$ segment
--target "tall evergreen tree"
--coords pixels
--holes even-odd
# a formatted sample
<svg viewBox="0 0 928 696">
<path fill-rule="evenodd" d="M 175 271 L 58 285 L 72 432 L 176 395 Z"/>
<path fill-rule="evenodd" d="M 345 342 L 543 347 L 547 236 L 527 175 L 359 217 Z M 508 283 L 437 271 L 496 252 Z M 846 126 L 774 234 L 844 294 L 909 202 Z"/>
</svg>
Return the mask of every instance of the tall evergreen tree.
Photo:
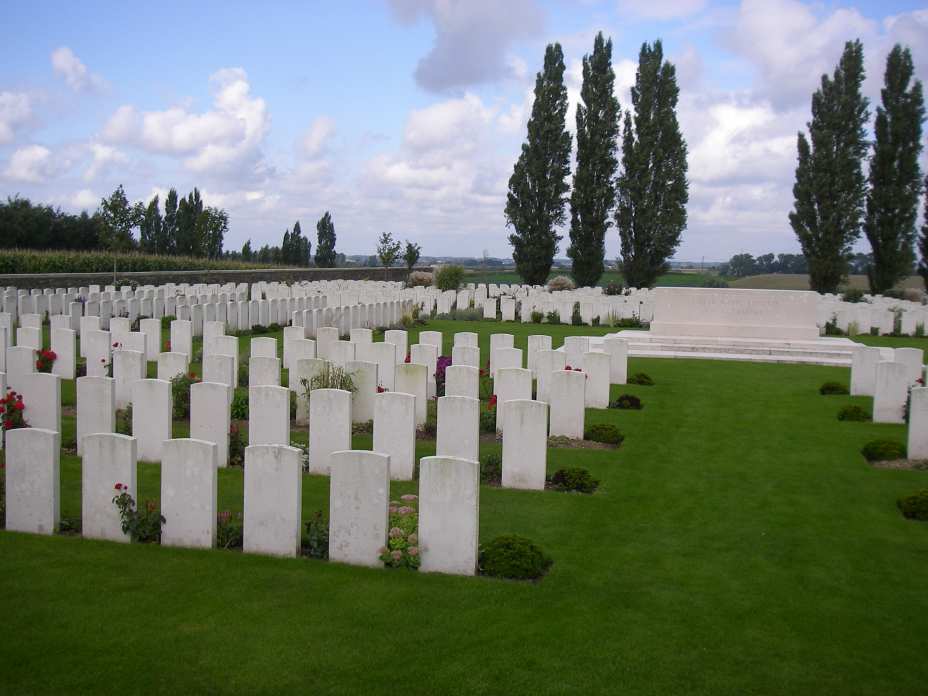
<svg viewBox="0 0 928 696">
<path fill-rule="evenodd" d="M 168 193 L 165 200 L 165 211 L 162 224 L 162 232 L 158 246 L 159 253 L 170 254 L 176 253 L 177 247 L 177 221 L 178 197 L 176 189 L 171 188 Z"/>
<path fill-rule="evenodd" d="M 653 45 L 643 44 L 640 53 L 635 85 L 630 89 L 634 115 L 626 110 L 623 133 L 622 172 L 617 181 L 618 196 L 615 217 L 621 240 L 622 272 L 628 285 L 636 287 L 650 287 L 667 267 L 667 262 L 678 246 L 687 221 L 686 205 L 688 201 L 687 160 L 687 147 L 681 133 L 676 113 L 679 92 L 674 65 L 663 59 L 662 42 L 658 39 Z"/>
<path fill-rule="evenodd" d="M 528 134 L 510 179 L 505 214 L 507 225 L 515 229 L 509 236 L 517 271 L 525 283 L 542 284 L 546 282 L 560 239 L 556 228 L 564 223 L 570 161 L 571 137 L 565 127 L 568 105 L 567 92 L 563 78 L 565 68 L 561 46 L 557 43 L 546 46 L 543 70 L 537 74 L 532 112 L 527 128 Z"/>
<path fill-rule="evenodd" d="M 812 120 L 807 124 L 812 146 L 801 131 L 797 140 L 798 160 L 794 188 L 794 209 L 788 217 L 808 261 L 811 288 L 819 292 L 836 292 L 841 281 L 846 277 L 852 244 L 860 235 L 866 196 L 866 182 L 862 169 L 862 162 L 867 150 L 865 127 L 869 117 L 868 99 L 861 94 L 861 87 L 865 76 L 863 49 L 859 40 L 846 43 L 842 57 L 831 78 L 822 75 L 820 87 L 812 96 Z"/>
<path fill-rule="evenodd" d="M 177 212 L 176 253 L 191 256 L 205 256 L 202 221 L 200 216 L 203 212 L 203 203 L 198 188 L 194 189 L 187 197 L 180 200 Z"/>
<path fill-rule="evenodd" d="M 928 195 L 925 199 L 923 214 L 923 224 L 921 228 L 921 233 L 917 243 L 919 251 L 920 259 L 918 270 L 923 279 L 927 292 L 928 290 Z M 928 177 L 925 178 L 924 185 L 924 189 L 928 192 Z"/>
<path fill-rule="evenodd" d="M 912 82 L 914 71 L 910 50 L 896 44 L 888 56 L 880 104 L 877 108 L 874 129 L 875 138 L 869 173 L 870 189 L 867 198 L 864 230 L 873 251 L 873 265 L 867 270 L 872 294 L 882 294 L 910 274 L 915 258 L 913 249 L 917 231 L 918 202 L 922 182 L 918 158 L 922 149 L 922 124 L 925 114 L 922 84 L 918 79 Z"/>
<path fill-rule="evenodd" d="M 225 210 L 209 206 L 201 213 L 199 221 L 199 237 L 201 241 L 201 254 L 211 259 L 221 258 L 223 251 L 223 243 L 225 234 L 228 230 L 228 215 Z"/>
<path fill-rule="evenodd" d="M 317 224 L 317 245 L 315 257 L 315 264 L 319 267 L 335 267 L 337 255 L 335 249 L 336 239 L 335 228 L 330 214 L 327 210 Z"/>
<path fill-rule="evenodd" d="M 595 286 L 604 270 L 606 232 L 611 226 L 611 213 L 616 199 L 615 180 L 617 165 L 617 138 L 619 130 L 620 108 L 618 99 L 614 95 L 614 74 L 611 63 L 612 47 L 611 39 L 605 41 L 601 32 L 595 37 L 593 53 L 583 58 L 581 100 L 577 105 L 576 115 L 577 161 L 570 201 L 571 207 L 570 245 L 566 254 L 572 259 L 572 272 L 578 286 Z"/>
<path fill-rule="evenodd" d="M 163 223 L 159 205 L 159 197 L 156 195 L 149 203 L 142 218 L 139 226 L 140 230 L 140 235 L 139 244 L 141 251 L 148 253 L 163 253 L 159 246 Z"/>
<path fill-rule="evenodd" d="M 241 249 L 241 254 L 242 260 L 246 261 L 250 261 L 253 259 L 254 253 L 251 246 L 251 241 L 252 240 L 248 239 Z"/>
</svg>

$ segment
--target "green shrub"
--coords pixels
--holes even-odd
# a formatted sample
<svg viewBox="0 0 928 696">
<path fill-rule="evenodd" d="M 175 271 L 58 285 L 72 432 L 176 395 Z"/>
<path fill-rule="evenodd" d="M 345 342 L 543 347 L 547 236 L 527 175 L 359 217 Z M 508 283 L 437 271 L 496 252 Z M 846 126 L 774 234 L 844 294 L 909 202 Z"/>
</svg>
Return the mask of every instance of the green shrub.
<svg viewBox="0 0 928 696">
<path fill-rule="evenodd" d="M 304 378 L 300 381 L 307 399 L 310 392 L 315 389 L 339 389 L 353 393 L 358 389 L 351 374 L 346 369 L 328 362 L 323 365 L 321 370 L 314 375 L 308 380 Z"/>
<path fill-rule="evenodd" d="M 449 290 L 458 290 L 463 280 L 465 273 L 464 267 L 457 265 L 441 266 L 435 275 L 434 273 L 436 287 L 440 290 L 444 291 Z"/>
<path fill-rule="evenodd" d="M 248 420 L 249 401 L 247 391 L 240 391 L 236 390 L 233 397 L 231 408 L 231 418 L 234 420 Z"/>
<path fill-rule="evenodd" d="M 160 541 L 161 529 L 165 519 L 160 513 L 153 501 L 146 501 L 144 510 L 137 508 L 135 501 L 128 491 L 128 486 L 121 483 L 116 483 L 114 489 L 114 496 L 112 501 L 119 511 L 122 531 L 130 536 L 131 541 L 138 543 L 155 543 Z"/>
<path fill-rule="evenodd" d="M 132 436 L 132 406 L 130 403 L 125 409 L 117 410 L 115 416 L 115 432 L 123 435 Z"/>
<path fill-rule="evenodd" d="M 631 394 L 622 394 L 609 404 L 610 408 L 630 410 L 641 410 L 643 405 L 639 397 Z"/>
<path fill-rule="evenodd" d="M 242 548 L 243 544 L 243 517 L 241 512 L 221 511 L 218 515 L 217 521 L 216 540 L 217 548 L 227 549 Z"/>
<path fill-rule="evenodd" d="M 551 310 L 546 315 L 546 319 L 547 323 L 557 325 L 561 323 L 560 318 L 559 312 L 556 310 Z"/>
<path fill-rule="evenodd" d="M 607 444 L 620 445 L 624 439 L 624 437 L 615 425 L 606 423 L 599 423 L 588 426 L 585 430 L 584 435 L 584 439 Z"/>
<path fill-rule="evenodd" d="M 897 500 L 897 506 L 905 518 L 924 521 L 928 521 L 928 489 L 924 489 L 914 494 Z"/>
<path fill-rule="evenodd" d="M 552 278 L 548 281 L 547 288 L 550 292 L 575 290 L 575 282 L 570 278 L 563 275 L 559 275 Z"/>
<path fill-rule="evenodd" d="M 711 277 L 703 281 L 702 287 L 707 288 L 728 288 L 729 286 L 728 282 L 716 277 Z"/>
<path fill-rule="evenodd" d="M 244 452 L 247 444 L 244 435 L 236 424 L 230 425 L 229 442 L 229 465 L 243 467 L 244 465 Z"/>
<path fill-rule="evenodd" d="M 580 467 L 575 467 L 571 468 L 563 468 L 556 471 L 548 478 L 547 482 L 550 487 L 556 490 L 563 491 L 574 491 L 582 493 L 591 494 L 598 488 L 599 481 L 593 478 L 588 470 Z"/>
<path fill-rule="evenodd" d="M 890 461 L 906 458 L 906 449 L 904 445 L 896 441 L 884 440 L 876 440 L 868 443 L 862 448 L 861 452 L 868 461 Z"/>
<path fill-rule="evenodd" d="M 531 312 L 530 317 L 532 323 L 539 324 L 543 321 L 544 317 L 543 312 L 535 310 Z"/>
<path fill-rule="evenodd" d="M 245 387 L 249 387 L 249 361 L 242 359 L 239 363 L 237 379 L 238 377 L 238 386 Z"/>
<path fill-rule="evenodd" d="M 483 320 L 483 311 L 475 308 L 463 308 L 459 309 L 455 308 L 448 313 L 439 314 L 435 316 L 435 320 L 479 321 Z"/>
<path fill-rule="evenodd" d="M 502 464 L 501 456 L 497 453 L 489 453 L 480 457 L 480 477 L 481 483 L 498 486 L 501 484 Z"/>
<path fill-rule="evenodd" d="M 633 316 L 619 319 L 614 325 L 619 328 L 642 328 L 644 325 L 637 316 Z"/>
<path fill-rule="evenodd" d="M 624 289 L 622 284 L 618 284 L 611 281 L 604 289 L 604 294 L 608 296 L 617 296 L 622 294 Z"/>
<path fill-rule="evenodd" d="M 412 271 L 407 278 L 407 287 L 430 287 L 433 283 L 433 274 L 429 272 L 419 271 Z"/>
<path fill-rule="evenodd" d="M 842 384 L 837 382 L 830 381 L 822 384 L 819 390 L 820 395 L 847 395 L 849 392 L 848 388 Z"/>
<path fill-rule="evenodd" d="M 848 288 L 843 293 L 842 297 L 843 301 L 851 303 L 857 303 L 864 302 L 864 296 L 865 294 L 863 290 L 856 288 Z"/>
<path fill-rule="evenodd" d="M 482 575 L 520 580 L 533 580 L 542 577 L 554 562 L 540 548 L 527 538 L 515 535 L 504 535 L 495 538 L 480 547 L 478 562 L 479 570 Z"/>
<path fill-rule="evenodd" d="M 628 378 L 627 383 L 630 384 L 642 386 L 650 386 L 654 385 L 654 380 L 646 373 L 640 372 L 634 374 Z"/>
<path fill-rule="evenodd" d="M 480 411 L 480 431 L 483 433 L 496 433 L 496 415 L 494 410 L 485 409 Z"/>
<path fill-rule="evenodd" d="M 178 375 L 171 379 L 173 419 L 178 420 L 184 420 L 189 418 L 190 414 L 190 390 L 191 386 L 199 381 L 195 373 L 191 372 L 187 374 Z"/>
<path fill-rule="evenodd" d="M 847 334 L 837 326 L 837 319 L 833 319 L 825 323 L 825 336 L 844 336 Z"/>
<path fill-rule="evenodd" d="M 329 535 L 329 528 L 328 521 L 323 515 L 322 511 L 317 511 L 312 516 L 305 524 L 306 532 L 302 539 L 301 545 L 304 554 L 310 557 L 324 560 L 328 559 Z"/>
<path fill-rule="evenodd" d="M 575 302 L 573 306 L 571 317 L 571 324 L 575 326 L 582 326 L 584 322 L 583 322 L 581 314 L 580 306 L 580 302 Z"/>
<path fill-rule="evenodd" d="M 849 405 L 841 408 L 838 413 L 837 418 L 840 421 L 860 422 L 871 421 L 871 414 L 863 408 L 857 405 Z"/>
</svg>

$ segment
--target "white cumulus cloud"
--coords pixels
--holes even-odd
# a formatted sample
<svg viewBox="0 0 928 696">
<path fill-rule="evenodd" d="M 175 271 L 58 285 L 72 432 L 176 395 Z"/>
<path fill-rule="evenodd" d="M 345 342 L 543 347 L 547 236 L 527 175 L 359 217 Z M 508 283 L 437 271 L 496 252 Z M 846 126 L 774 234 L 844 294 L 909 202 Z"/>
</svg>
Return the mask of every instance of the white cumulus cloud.
<svg viewBox="0 0 928 696">
<path fill-rule="evenodd" d="M 17 149 L 12 155 L 4 172 L 6 177 L 14 181 L 30 183 L 43 183 L 55 173 L 56 167 L 51 150 L 41 145 L 34 144 Z"/>
<path fill-rule="evenodd" d="M 63 46 L 54 50 L 51 55 L 51 61 L 54 72 L 65 80 L 66 84 L 73 90 L 77 92 L 98 90 L 105 87 L 105 81 L 98 75 L 91 72 L 69 47 Z"/>
</svg>

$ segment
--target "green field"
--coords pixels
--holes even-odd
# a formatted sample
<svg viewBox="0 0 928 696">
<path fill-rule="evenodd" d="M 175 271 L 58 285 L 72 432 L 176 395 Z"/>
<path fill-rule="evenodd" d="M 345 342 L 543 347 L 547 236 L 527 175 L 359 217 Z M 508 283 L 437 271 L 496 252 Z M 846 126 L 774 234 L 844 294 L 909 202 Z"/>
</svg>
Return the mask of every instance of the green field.
<svg viewBox="0 0 928 696">
<path fill-rule="evenodd" d="M 653 387 L 614 386 L 611 394 L 634 393 L 646 404 L 642 411 L 587 411 L 588 422 L 615 422 L 628 438 L 619 450 L 549 449 L 548 468 L 586 466 L 603 482 L 594 496 L 481 488 L 480 539 L 511 532 L 529 536 L 555 559 L 550 573 L 537 584 L 354 568 L 305 558 L 280 560 L 226 551 L 192 551 L 0 532 L 0 617 L 0 694 L 114 693 L 509 694 L 923 694 L 928 674 L 924 648 L 928 627 L 928 524 L 905 521 L 894 507 L 897 497 L 928 487 L 928 471 L 874 469 L 858 454 L 863 443 L 876 438 L 905 439 L 904 426 L 838 422 L 834 415 L 845 404 L 869 405 L 869 398 L 819 395 L 816 388 L 826 380 L 848 382 L 848 369 L 671 359 L 631 359 L 629 372 L 646 371 L 656 380 Z M 608 330 L 436 320 L 421 329 L 443 330 L 447 354 L 453 331 L 478 331 L 485 357 L 491 332 L 511 331 L 522 348 L 528 334 L 549 329 L 557 347 L 565 335 L 603 333 Z M 80 462 L 67 455 L 62 458 L 62 515 L 80 515 Z M 242 509 L 242 471 L 220 471 L 220 509 Z M 303 517 L 327 506 L 328 478 L 304 476 Z M 158 498 L 159 467 L 143 463 L 139 478 L 139 498 Z M 926 347 L 924 340 L 880 338 L 885 345 Z M 419 441 L 419 456 L 434 453 L 434 442 Z M 355 436 L 355 447 L 370 448 L 370 436 Z M 394 485 L 394 495 L 416 490 L 410 483 Z M 482 453 L 500 447 L 484 442 Z"/>
<path fill-rule="evenodd" d="M 730 287 L 761 289 L 809 290 L 809 276 L 804 274 L 763 274 L 728 280 Z M 869 292 L 869 281 L 865 275 L 851 275 L 843 286 L 851 287 Z M 910 276 L 896 286 L 897 289 L 905 289 L 924 290 L 925 286 L 923 279 L 919 276 Z"/>
<path fill-rule="evenodd" d="M 717 280 L 718 276 L 711 273 L 693 273 L 671 272 L 657 277 L 656 286 L 701 287 L 709 280 Z M 464 282 L 471 283 L 521 284 L 522 280 L 516 271 L 473 271 L 466 274 Z M 605 287 L 610 284 L 625 285 L 623 274 L 616 271 L 607 271 L 603 275 L 597 285 Z M 554 271 L 549 275 L 549 279 L 558 275 L 570 276 L 569 268 L 561 271 Z"/>
</svg>

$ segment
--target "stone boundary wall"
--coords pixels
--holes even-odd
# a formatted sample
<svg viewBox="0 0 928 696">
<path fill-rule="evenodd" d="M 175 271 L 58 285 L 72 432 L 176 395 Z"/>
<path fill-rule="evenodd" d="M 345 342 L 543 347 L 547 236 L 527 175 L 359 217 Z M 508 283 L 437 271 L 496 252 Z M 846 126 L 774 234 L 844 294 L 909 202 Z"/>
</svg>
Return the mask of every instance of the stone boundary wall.
<svg viewBox="0 0 928 696">
<path fill-rule="evenodd" d="M 159 285 L 169 283 L 205 284 L 252 283 L 263 281 L 291 283 L 302 281 L 341 280 L 378 280 L 401 281 L 406 279 L 408 273 L 405 267 L 392 267 L 386 270 L 381 267 L 348 267 L 344 268 L 280 268 L 233 270 L 117 272 L 115 278 L 119 284 L 129 281 L 134 281 L 141 285 Z M 95 284 L 103 286 L 114 284 L 114 274 L 106 271 L 102 273 L 6 274 L 0 275 L 0 287 L 12 287 L 33 289 L 79 287 Z M 432 272 L 432 267 L 415 267 L 416 271 Z"/>
</svg>

